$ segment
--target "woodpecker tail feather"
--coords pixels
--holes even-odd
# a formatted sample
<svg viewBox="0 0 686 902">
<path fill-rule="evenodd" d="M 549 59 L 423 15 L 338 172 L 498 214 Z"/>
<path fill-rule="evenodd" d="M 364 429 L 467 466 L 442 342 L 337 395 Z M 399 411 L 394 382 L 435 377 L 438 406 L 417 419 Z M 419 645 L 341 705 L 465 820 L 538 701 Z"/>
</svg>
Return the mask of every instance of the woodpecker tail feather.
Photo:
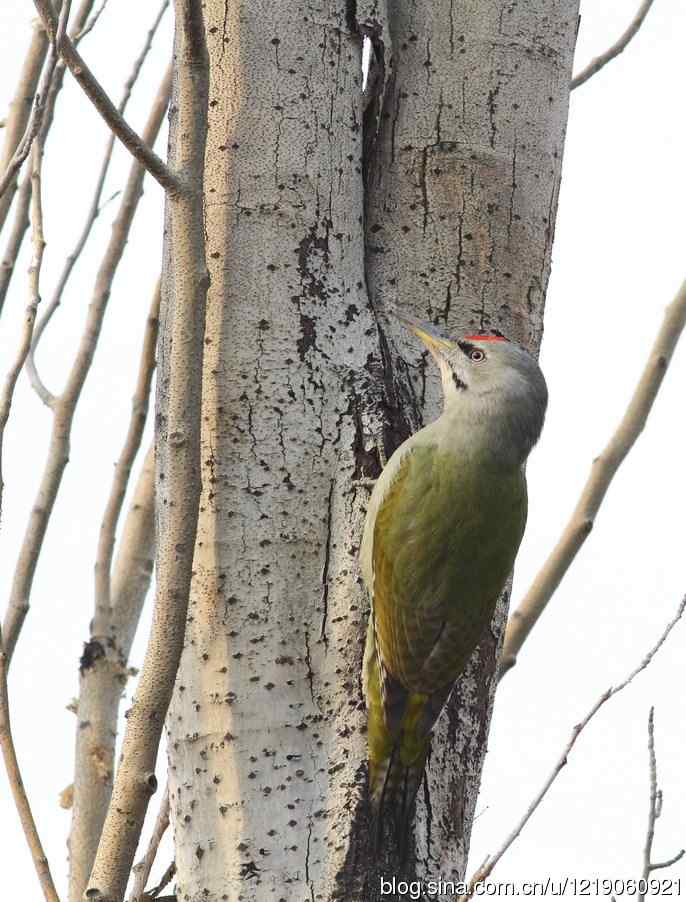
<svg viewBox="0 0 686 902">
<path fill-rule="evenodd" d="M 372 812 L 372 833 L 377 851 L 381 846 L 387 821 L 392 821 L 401 859 L 406 858 L 408 841 L 413 818 L 414 804 L 423 776 L 431 739 L 431 730 L 450 692 L 450 685 L 430 695 L 408 691 L 385 669 L 376 651 L 372 624 L 370 623 L 365 654 L 364 689 L 368 712 L 368 745 L 369 789 Z"/>
<path fill-rule="evenodd" d="M 399 729 L 392 733 L 388 730 L 385 722 L 374 716 L 374 709 L 370 709 L 369 726 L 369 782 L 372 811 L 372 833 L 377 853 L 383 844 L 384 833 L 388 829 L 392 830 L 401 861 L 406 859 L 414 812 L 414 802 L 422 780 L 432 733 L 422 735 L 415 732 L 427 697 L 406 692 L 404 715 L 401 720 Z"/>
</svg>

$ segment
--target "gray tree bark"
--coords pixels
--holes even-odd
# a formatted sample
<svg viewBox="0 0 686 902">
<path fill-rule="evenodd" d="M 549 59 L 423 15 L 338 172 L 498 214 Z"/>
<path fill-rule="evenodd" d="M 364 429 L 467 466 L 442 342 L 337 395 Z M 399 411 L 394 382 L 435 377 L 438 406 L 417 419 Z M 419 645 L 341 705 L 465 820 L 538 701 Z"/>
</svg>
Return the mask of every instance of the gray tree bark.
<svg viewBox="0 0 686 902">
<path fill-rule="evenodd" d="M 444 326 L 450 335 L 495 329 L 537 352 L 540 343 L 558 196 L 578 14 L 578 2 L 435 1 L 396 3 L 389 18 L 389 46 L 377 46 L 376 58 L 386 61 L 385 92 L 378 114 L 380 131 L 367 161 L 366 255 L 369 293 L 375 305 L 392 303 Z M 505 593 L 490 629 L 456 688 L 436 730 L 424 790 L 419 796 L 416 824 L 417 855 L 423 876 L 459 879 L 464 873 L 495 688 L 495 667 L 510 597 Z M 403 334 L 389 340 L 389 346 L 402 348 L 402 359 L 391 355 L 393 377 L 408 371 L 420 421 L 437 416 L 441 385 L 426 353 Z"/>
<path fill-rule="evenodd" d="M 168 720 L 170 797 L 180 900 L 372 900 L 379 897 L 379 875 L 399 872 L 392 848 L 373 859 L 368 834 L 365 719 L 360 676 L 368 604 L 357 569 L 359 539 L 372 480 L 395 445 L 437 409 L 437 384 L 417 349 L 391 331 L 377 313 L 388 302 L 445 324 L 449 331 L 496 328 L 536 350 L 540 339 L 562 157 L 578 2 L 394 2 L 387 13 L 383 2 L 206 0 L 205 10 L 210 60 L 209 124 L 205 176 L 207 253 L 210 276 L 203 374 L 202 491 L 185 646 Z M 463 875 L 490 716 L 495 665 L 506 602 L 440 721 L 425 785 L 419 799 L 414 849 L 406 873 L 447 879 Z M 361 94 L 362 35 L 375 43 L 370 98 Z M 163 316 L 158 403 L 163 404 L 170 364 Z M 174 126 L 172 106 L 172 143 L 184 140 Z M 168 279 L 165 304 L 173 305 Z"/>
</svg>

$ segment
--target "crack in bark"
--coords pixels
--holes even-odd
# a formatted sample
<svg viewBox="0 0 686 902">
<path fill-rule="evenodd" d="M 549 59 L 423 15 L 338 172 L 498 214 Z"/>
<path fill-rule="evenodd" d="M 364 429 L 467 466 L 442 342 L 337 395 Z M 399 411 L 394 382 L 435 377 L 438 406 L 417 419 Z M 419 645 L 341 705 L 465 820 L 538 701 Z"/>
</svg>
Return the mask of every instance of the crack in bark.
<svg viewBox="0 0 686 902">
<path fill-rule="evenodd" d="M 314 674 L 311 661 L 311 655 L 309 639 L 309 631 L 306 629 L 304 634 L 305 638 L 305 650 L 306 648 L 305 660 L 307 668 L 307 678 L 312 702 L 314 706 L 318 708 L 314 693 L 314 684 L 313 682 Z"/>
<path fill-rule="evenodd" d="M 452 281 L 448 281 L 446 292 L 445 304 L 442 316 L 445 323 L 447 324 L 452 302 L 452 298 L 451 291 Z"/>
<path fill-rule="evenodd" d="M 224 5 L 224 11 L 222 31 L 222 40 L 220 56 L 220 60 L 223 60 L 226 44 L 228 40 L 227 37 L 227 26 L 229 11 L 229 0 L 225 0 Z"/>
<path fill-rule="evenodd" d="M 396 94 L 396 99 L 394 115 L 392 122 L 391 136 L 390 140 L 391 154 L 391 162 L 395 162 L 396 133 L 400 107 L 400 93 Z"/>
<path fill-rule="evenodd" d="M 328 593 L 329 595 L 328 575 L 330 560 L 332 527 L 333 523 L 333 495 L 335 479 L 331 479 L 327 505 L 327 517 L 326 534 L 325 553 L 322 571 L 322 594 L 321 598 L 322 612 L 322 618 L 320 630 L 320 638 L 324 643 L 325 646 L 328 650 L 328 637 L 326 632 L 328 613 Z"/>
<path fill-rule="evenodd" d="M 430 86 L 431 82 L 431 71 L 432 67 L 431 50 L 431 42 L 430 38 L 427 38 L 426 49 L 426 55 L 425 60 L 423 64 L 426 70 L 427 86 Z"/>
<path fill-rule="evenodd" d="M 310 858 L 310 851 L 312 832 L 312 825 L 311 820 L 308 824 L 308 831 L 306 847 L 305 866 L 305 880 L 308 887 L 309 886 L 311 902 L 315 902 L 314 885 L 310 878 L 310 870 L 309 866 Z"/>
<path fill-rule="evenodd" d="M 439 92 L 438 105 L 436 117 L 435 134 L 436 132 L 436 144 L 440 146 L 442 142 L 441 135 L 441 119 L 444 107 L 443 92 L 442 87 Z"/>
<path fill-rule="evenodd" d="M 459 297 L 461 289 L 461 274 L 463 263 L 463 258 L 464 248 L 463 244 L 464 240 L 463 231 L 463 223 L 464 207 L 458 218 L 457 243 L 457 258 L 455 274 L 457 294 Z"/>
<path fill-rule="evenodd" d="M 488 95 L 488 110 L 490 127 L 491 131 L 490 138 L 490 146 L 495 149 L 495 142 L 497 131 L 495 118 L 497 109 L 496 99 L 500 90 L 500 85 L 496 85 L 493 89 L 489 90 Z"/>
<path fill-rule="evenodd" d="M 514 198 L 517 185 L 516 178 L 517 143 L 516 130 L 513 137 L 512 171 L 511 186 L 507 232 L 509 244 L 511 237 L 511 233 L 514 216 Z"/>
<path fill-rule="evenodd" d="M 431 838 L 433 818 L 433 814 L 430 791 L 428 781 L 427 770 L 425 769 L 422 780 L 424 793 L 424 802 L 426 814 L 426 840 L 427 858 L 431 859 Z M 430 749 L 427 758 L 430 758 L 431 751 Z"/>
<path fill-rule="evenodd" d="M 422 195 L 423 215 L 422 233 L 425 237 L 428 223 L 429 208 L 427 182 L 427 159 L 430 148 L 436 145 L 428 145 L 422 149 L 422 157 L 420 169 L 420 186 Z"/>
</svg>

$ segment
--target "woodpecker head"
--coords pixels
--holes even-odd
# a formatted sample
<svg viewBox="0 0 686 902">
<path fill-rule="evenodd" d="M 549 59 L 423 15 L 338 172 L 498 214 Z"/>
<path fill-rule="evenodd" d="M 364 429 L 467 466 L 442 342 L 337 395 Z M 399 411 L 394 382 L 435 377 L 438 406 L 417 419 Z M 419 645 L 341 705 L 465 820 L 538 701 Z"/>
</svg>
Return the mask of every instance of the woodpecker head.
<svg viewBox="0 0 686 902">
<path fill-rule="evenodd" d="M 444 413 L 458 413 L 472 423 L 491 425 L 499 441 L 505 438 L 513 443 L 515 455 L 524 460 L 539 437 L 543 425 L 548 396 L 545 380 L 536 360 L 521 346 L 498 334 L 469 335 L 456 339 L 446 339 L 431 326 L 393 310 L 395 316 L 422 341 L 438 365 L 441 376 L 444 398 Z"/>
</svg>

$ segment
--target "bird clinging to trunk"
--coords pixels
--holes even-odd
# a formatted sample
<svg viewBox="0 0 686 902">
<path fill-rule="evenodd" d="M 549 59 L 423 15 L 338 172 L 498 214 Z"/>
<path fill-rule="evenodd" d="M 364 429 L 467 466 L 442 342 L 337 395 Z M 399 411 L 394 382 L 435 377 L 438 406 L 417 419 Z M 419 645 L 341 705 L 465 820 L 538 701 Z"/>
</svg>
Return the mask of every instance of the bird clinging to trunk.
<svg viewBox="0 0 686 902">
<path fill-rule="evenodd" d="M 453 341 L 442 337 L 431 327 L 396 312 L 400 321 L 424 343 L 439 367 L 444 397 L 443 414 L 401 444 L 389 459 L 372 491 L 360 552 L 362 573 L 372 601 L 365 653 L 363 682 L 368 712 L 369 784 L 378 842 L 382 835 L 384 807 L 392 806 L 399 817 L 402 847 L 406 841 L 411 808 L 423 774 L 433 726 L 455 683 L 489 625 L 497 601 L 512 570 L 526 522 L 527 498 L 524 464 L 541 431 L 547 403 L 546 383 L 536 361 L 524 348 L 497 335 L 471 335 Z"/>
</svg>

